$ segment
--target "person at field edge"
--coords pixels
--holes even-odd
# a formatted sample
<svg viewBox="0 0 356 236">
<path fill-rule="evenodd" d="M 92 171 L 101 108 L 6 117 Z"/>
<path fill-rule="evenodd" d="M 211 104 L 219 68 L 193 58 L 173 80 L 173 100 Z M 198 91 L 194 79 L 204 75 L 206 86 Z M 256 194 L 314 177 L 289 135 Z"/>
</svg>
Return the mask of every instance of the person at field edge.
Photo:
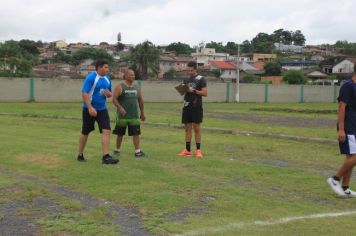
<svg viewBox="0 0 356 236">
<path fill-rule="evenodd" d="M 86 161 L 83 154 L 84 149 L 90 132 L 94 130 L 95 120 L 98 124 L 100 133 L 101 133 L 102 152 L 102 164 L 114 164 L 118 163 L 118 160 L 113 158 L 109 153 L 110 133 L 111 131 L 109 115 L 106 105 L 106 98 L 110 98 L 112 96 L 111 89 L 111 78 L 107 74 L 109 70 L 108 63 L 106 60 L 99 60 L 95 62 L 95 72 L 90 73 L 85 79 L 82 89 L 83 108 L 82 111 L 82 129 L 79 141 L 79 153 L 77 157 L 78 161 L 82 162 Z"/>
<path fill-rule="evenodd" d="M 338 107 L 338 134 L 339 146 L 341 154 L 345 154 L 346 158 L 344 162 L 334 176 L 328 178 L 327 182 L 335 193 L 340 196 L 351 197 L 356 197 L 356 192 L 351 190 L 349 187 L 349 184 L 352 174 L 353 167 L 356 165 L 356 62 L 354 65 L 354 73 L 351 79 L 346 81 L 341 87 L 338 99 L 339 104 Z"/>
<path fill-rule="evenodd" d="M 128 69 L 124 76 L 124 81 L 117 85 L 114 90 L 113 98 L 113 102 L 117 109 L 116 116 L 116 125 L 113 134 L 117 135 L 116 144 L 116 148 L 113 153 L 115 157 L 119 157 L 120 155 L 123 138 L 126 132 L 126 128 L 128 128 L 128 135 L 133 137 L 133 142 L 135 150 L 134 156 L 138 158 L 146 156 L 145 154 L 140 148 L 140 136 L 141 132 L 140 125 L 140 120 L 145 122 L 144 103 L 140 87 L 135 83 L 135 74 L 132 69 Z M 140 110 L 140 113 L 137 111 Z"/>
<path fill-rule="evenodd" d="M 176 155 L 183 157 L 192 155 L 191 149 L 192 129 L 194 130 L 196 149 L 195 156 L 198 158 L 203 158 L 203 155 L 201 151 L 201 124 L 203 120 L 203 111 L 202 96 L 206 97 L 208 93 L 207 84 L 203 76 L 199 75 L 197 69 L 197 64 L 194 60 L 188 63 L 187 70 L 189 78 L 184 79 L 183 84 L 188 85 L 189 89 L 184 95 L 184 103 L 182 111 L 182 122 L 185 128 L 185 136 L 186 148 L 182 152 Z"/>
</svg>

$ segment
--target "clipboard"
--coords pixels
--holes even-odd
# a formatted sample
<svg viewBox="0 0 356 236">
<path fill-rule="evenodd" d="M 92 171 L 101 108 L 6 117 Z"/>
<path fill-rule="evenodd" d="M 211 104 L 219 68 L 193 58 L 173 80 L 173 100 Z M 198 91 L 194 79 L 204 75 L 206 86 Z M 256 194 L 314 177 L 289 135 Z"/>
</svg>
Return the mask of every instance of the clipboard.
<svg viewBox="0 0 356 236">
<path fill-rule="evenodd" d="M 177 86 L 175 86 L 175 88 L 177 91 L 181 96 L 185 94 L 185 93 L 189 91 L 189 86 L 186 84 L 181 84 Z"/>
</svg>

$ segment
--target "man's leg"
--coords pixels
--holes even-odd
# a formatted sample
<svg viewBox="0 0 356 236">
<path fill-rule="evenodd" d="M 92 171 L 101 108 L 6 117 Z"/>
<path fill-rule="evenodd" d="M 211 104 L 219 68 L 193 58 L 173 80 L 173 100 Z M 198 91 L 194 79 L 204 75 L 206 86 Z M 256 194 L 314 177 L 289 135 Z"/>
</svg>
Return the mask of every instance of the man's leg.
<svg viewBox="0 0 356 236">
<path fill-rule="evenodd" d="M 356 165 L 356 154 L 352 154 L 354 155 L 346 155 L 346 158 L 343 164 L 340 168 L 336 175 L 335 175 L 336 177 L 341 179 L 342 177 L 342 185 L 344 186 L 348 186 L 351 176 L 353 167 Z"/>
<path fill-rule="evenodd" d="M 195 135 L 196 149 L 195 156 L 198 158 L 202 158 L 203 156 L 203 155 L 200 149 L 201 141 L 201 127 L 200 123 L 194 123 L 193 126 Z"/>
<path fill-rule="evenodd" d="M 116 144 L 116 149 L 119 150 L 121 149 L 121 147 L 123 139 L 123 135 L 117 135 Z"/>
<path fill-rule="evenodd" d="M 84 150 L 85 147 L 88 139 L 88 135 L 81 134 L 80 136 L 79 143 L 79 154 L 83 154 Z"/>
<path fill-rule="evenodd" d="M 140 136 L 138 135 L 134 135 L 133 138 L 133 142 L 135 150 L 139 150 L 140 148 Z"/>
<path fill-rule="evenodd" d="M 107 154 L 109 154 L 110 140 L 110 130 L 107 129 L 103 129 L 102 132 L 102 139 L 101 137 L 102 145 L 102 150 L 103 156 Z"/>
</svg>

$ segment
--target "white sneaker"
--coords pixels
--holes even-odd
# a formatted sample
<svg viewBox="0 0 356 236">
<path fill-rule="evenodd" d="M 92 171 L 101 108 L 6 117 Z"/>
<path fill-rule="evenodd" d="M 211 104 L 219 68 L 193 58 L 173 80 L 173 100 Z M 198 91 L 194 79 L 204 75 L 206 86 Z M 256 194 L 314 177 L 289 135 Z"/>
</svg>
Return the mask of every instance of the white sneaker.
<svg viewBox="0 0 356 236">
<path fill-rule="evenodd" d="M 351 190 L 349 187 L 348 189 L 344 190 L 345 195 L 349 197 L 356 197 L 356 192 Z"/>
<path fill-rule="evenodd" d="M 329 177 L 327 180 L 327 182 L 334 192 L 339 196 L 347 196 L 345 192 L 343 190 L 340 184 L 340 181 L 334 180 L 333 177 Z"/>
</svg>

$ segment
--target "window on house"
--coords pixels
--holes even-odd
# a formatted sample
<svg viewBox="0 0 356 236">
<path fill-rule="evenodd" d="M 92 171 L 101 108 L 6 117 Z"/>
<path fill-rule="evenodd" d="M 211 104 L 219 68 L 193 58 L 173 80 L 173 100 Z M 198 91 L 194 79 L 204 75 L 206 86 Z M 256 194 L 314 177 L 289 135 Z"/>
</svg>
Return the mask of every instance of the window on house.
<svg viewBox="0 0 356 236">
<path fill-rule="evenodd" d="M 231 71 L 229 71 L 229 75 L 231 75 Z"/>
<path fill-rule="evenodd" d="M 342 72 L 342 68 L 340 68 L 339 71 L 340 74 Z"/>
</svg>

